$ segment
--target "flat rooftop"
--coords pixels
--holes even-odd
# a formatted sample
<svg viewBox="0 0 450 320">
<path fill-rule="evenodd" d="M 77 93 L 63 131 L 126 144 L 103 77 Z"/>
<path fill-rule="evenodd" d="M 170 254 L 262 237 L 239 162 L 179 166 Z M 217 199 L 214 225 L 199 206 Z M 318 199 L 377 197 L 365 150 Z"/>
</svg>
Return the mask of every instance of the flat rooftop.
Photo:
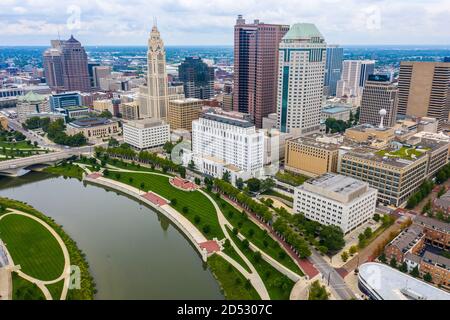
<svg viewBox="0 0 450 320">
<path fill-rule="evenodd" d="M 141 129 L 149 128 L 159 126 L 167 124 L 163 121 L 157 119 L 149 118 L 147 119 L 146 119 L 130 121 L 123 125 L 128 126 L 129 126 Z"/>
<path fill-rule="evenodd" d="M 329 143 L 317 141 L 316 139 L 321 137 L 321 135 L 317 135 L 319 136 L 310 136 L 302 137 L 295 139 L 291 140 L 294 142 L 311 147 L 314 147 L 319 149 L 330 150 L 328 151 L 338 150 L 340 146 L 340 144 Z"/>
<path fill-rule="evenodd" d="M 68 124 L 75 127 L 84 128 L 99 126 L 108 124 L 112 122 L 111 120 L 104 118 L 82 118 L 84 119 L 79 119 L 74 121 Z"/>
<path fill-rule="evenodd" d="M 432 229 L 447 233 L 450 233 L 450 223 L 448 223 L 435 219 L 421 215 L 416 215 L 413 222 L 418 225 L 421 226 L 426 226 Z"/>
<path fill-rule="evenodd" d="M 212 113 L 208 112 L 210 113 L 205 113 L 200 116 L 202 118 L 227 124 L 240 127 L 243 128 L 249 128 L 254 127 L 254 124 L 246 120 L 242 119 L 233 118 L 225 115 Z"/>
<path fill-rule="evenodd" d="M 331 107 L 322 109 L 322 113 L 337 114 L 337 113 L 346 112 L 350 112 L 350 108 L 335 106 L 336 107 Z"/>
<path fill-rule="evenodd" d="M 350 194 L 354 191 L 358 189 L 367 185 L 365 182 L 347 176 L 330 173 L 327 173 L 317 178 L 311 179 L 305 182 L 305 183 L 317 186 L 325 190 L 330 191 L 334 193 L 345 194 Z"/>
<path fill-rule="evenodd" d="M 383 264 L 371 262 L 362 264 L 359 268 L 359 280 L 363 279 L 366 286 L 373 291 L 384 300 L 414 300 L 414 296 L 421 300 L 450 300 L 450 294 L 440 289 L 415 278 Z"/>
<path fill-rule="evenodd" d="M 327 198 L 346 204 L 367 193 L 370 189 L 368 183 L 343 175 L 332 173 L 328 173 L 316 178 L 308 180 L 302 185 L 298 187 L 301 190 L 309 191 Z"/>
</svg>

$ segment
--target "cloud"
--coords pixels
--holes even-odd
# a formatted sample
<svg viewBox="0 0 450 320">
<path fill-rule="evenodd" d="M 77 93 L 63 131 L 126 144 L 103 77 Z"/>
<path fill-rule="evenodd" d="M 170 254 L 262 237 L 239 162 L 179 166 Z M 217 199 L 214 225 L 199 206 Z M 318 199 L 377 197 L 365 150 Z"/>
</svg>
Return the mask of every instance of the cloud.
<svg viewBox="0 0 450 320">
<path fill-rule="evenodd" d="M 166 44 L 233 44 L 233 27 L 237 14 L 243 14 L 248 21 L 255 19 L 269 23 L 292 24 L 298 22 L 312 22 L 316 24 L 329 43 L 356 44 L 449 44 L 448 30 L 450 30 L 450 2 L 445 0 L 249 0 L 70 0 L 2 0 L 2 8 L 0 15 L 0 37 L 3 44 L 46 44 L 60 32 L 62 38 L 74 33 L 84 44 L 145 44 L 155 16 Z M 73 8 L 79 8 L 79 12 Z"/>
</svg>

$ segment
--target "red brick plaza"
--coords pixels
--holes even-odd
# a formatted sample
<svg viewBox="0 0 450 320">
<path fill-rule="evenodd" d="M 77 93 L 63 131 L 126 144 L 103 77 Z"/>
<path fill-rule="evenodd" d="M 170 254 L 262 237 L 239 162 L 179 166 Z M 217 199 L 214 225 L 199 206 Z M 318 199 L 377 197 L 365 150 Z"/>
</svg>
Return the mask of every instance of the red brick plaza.
<svg viewBox="0 0 450 320">
<path fill-rule="evenodd" d="M 174 177 L 169 180 L 172 186 L 185 191 L 193 191 L 197 190 L 198 186 L 194 183 L 188 180 L 183 179 L 178 177 Z"/>
<path fill-rule="evenodd" d="M 166 200 L 151 192 L 149 192 L 147 193 L 142 195 L 142 197 L 149 201 L 158 206 L 166 205 L 168 203 Z"/>
</svg>

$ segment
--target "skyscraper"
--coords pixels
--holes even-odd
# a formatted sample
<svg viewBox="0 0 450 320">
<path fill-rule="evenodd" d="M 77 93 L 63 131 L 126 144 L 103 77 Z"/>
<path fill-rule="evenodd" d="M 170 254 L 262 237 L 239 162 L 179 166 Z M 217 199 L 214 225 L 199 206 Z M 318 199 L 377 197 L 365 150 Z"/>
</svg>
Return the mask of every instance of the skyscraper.
<svg viewBox="0 0 450 320">
<path fill-rule="evenodd" d="M 251 114 L 257 127 L 262 128 L 262 118 L 271 113 L 275 112 L 277 89 L 278 50 L 278 46 L 282 38 L 290 28 L 286 25 L 266 24 L 256 19 L 253 24 L 246 24 L 244 19 L 239 15 L 234 28 L 234 78 L 233 101 L 233 110 L 236 111 Z"/>
<path fill-rule="evenodd" d="M 90 80 L 88 70 L 88 59 L 85 51 L 80 42 L 72 36 L 69 40 L 63 42 L 61 46 L 62 54 L 62 62 L 64 85 L 64 89 L 67 91 L 74 91 L 89 92 L 91 88 Z"/>
<path fill-rule="evenodd" d="M 326 95 L 331 96 L 336 96 L 336 89 L 337 83 L 341 78 L 343 58 L 343 49 L 337 45 L 328 45 L 327 48 L 327 54 L 325 72 L 325 79 Z"/>
<path fill-rule="evenodd" d="M 302 135 L 318 131 L 320 126 L 326 57 L 326 46 L 325 39 L 314 24 L 303 23 L 293 25 L 283 38 L 279 46 L 278 86 L 277 109 L 278 123 L 279 127 L 282 132 L 289 132 L 295 135 Z"/>
<path fill-rule="evenodd" d="M 438 62 L 401 62 L 398 85 L 399 89 L 398 107 L 397 111 L 399 115 L 407 115 L 417 117 L 422 117 L 424 116 L 436 118 L 439 122 L 439 129 L 443 122 L 448 120 L 450 108 L 450 63 Z"/>
<path fill-rule="evenodd" d="M 47 83 L 52 90 L 59 91 L 63 90 L 64 86 L 63 69 L 62 64 L 62 60 L 61 41 L 51 41 L 52 47 L 44 51 L 43 58 L 43 63 L 44 71 Z"/>
<path fill-rule="evenodd" d="M 350 97 L 359 97 L 361 94 L 365 83 L 369 75 L 374 73 L 375 61 L 371 60 L 344 60 L 343 63 L 341 80 L 338 81 L 337 86 L 336 93 L 337 97 L 341 97 L 345 96 Z"/>
<path fill-rule="evenodd" d="M 363 90 L 360 111 L 360 124 L 371 124 L 375 126 L 379 125 L 381 121 L 380 110 L 386 110 L 386 114 L 384 117 L 383 125 L 389 127 L 395 126 L 397 110 L 398 89 L 395 84 L 391 83 L 389 75 L 369 75 Z"/>
<path fill-rule="evenodd" d="M 147 85 L 146 90 L 141 90 L 140 103 L 141 116 L 144 118 L 152 117 L 156 119 L 166 119 L 169 99 L 168 98 L 168 81 L 166 69 L 166 55 L 163 41 L 157 28 L 156 25 L 152 28 L 148 42 L 147 62 L 148 66 L 147 77 Z"/>
<path fill-rule="evenodd" d="M 178 69 L 179 71 L 179 79 L 183 82 L 186 98 L 209 99 L 213 97 L 214 93 L 214 68 L 209 66 L 203 62 L 201 58 L 197 57 L 186 57 L 184 61 L 180 65 Z"/>
</svg>

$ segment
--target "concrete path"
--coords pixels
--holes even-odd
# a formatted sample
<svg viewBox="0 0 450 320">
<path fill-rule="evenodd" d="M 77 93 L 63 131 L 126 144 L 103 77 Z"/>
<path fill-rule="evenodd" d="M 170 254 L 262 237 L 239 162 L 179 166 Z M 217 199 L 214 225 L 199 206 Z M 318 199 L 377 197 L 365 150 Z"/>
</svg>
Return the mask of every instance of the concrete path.
<svg viewBox="0 0 450 320">
<path fill-rule="evenodd" d="M 70 280 L 70 257 L 66 246 L 61 238 L 55 230 L 42 220 L 30 214 L 14 209 L 9 208 L 10 212 L 0 216 L 0 220 L 6 216 L 14 214 L 21 215 L 25 216 L 32 219 L 36 221 L 45 227 L 52 235 L 56 239 L 62 250 L 65 262 L 62 274 L 57 278 L 53 280 L 47 281 L 40 280 L 30 276 L 26 274 L 20 270 L 20 266 L 14 264 L 13 260 L 11 256 L 7 251 L 9 260 L 10 258 L 10 264 L 14 266 L 11 271 L 15 271 L 20 276 L 26 280 L 37 285 L 42 291 L 47 300 L 54 300 L 46 286 L 47 285 L 56 283 L 60 281 L 64 280 L 64 283 L 60 299 L 65 300 L 67 296 L 68 289 Z"/>
</svg>

